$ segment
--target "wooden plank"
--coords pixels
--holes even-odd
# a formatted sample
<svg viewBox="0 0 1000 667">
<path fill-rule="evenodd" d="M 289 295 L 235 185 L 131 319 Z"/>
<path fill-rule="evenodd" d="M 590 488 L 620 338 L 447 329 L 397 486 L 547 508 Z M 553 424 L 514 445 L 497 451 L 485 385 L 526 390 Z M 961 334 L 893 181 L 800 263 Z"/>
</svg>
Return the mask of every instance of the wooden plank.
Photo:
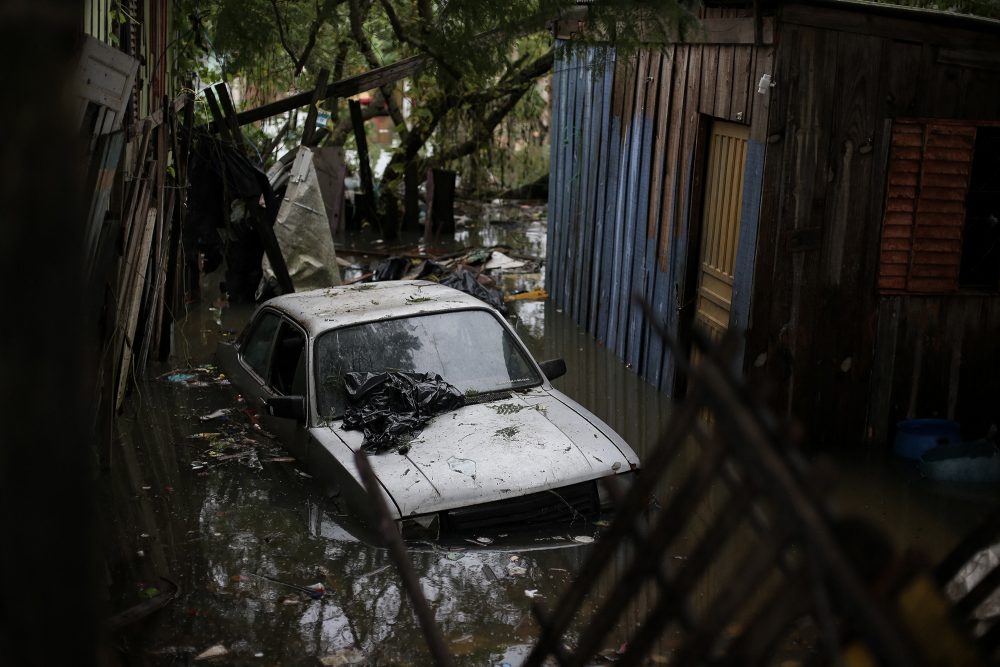
<svg viewBox="0 0 1000 667">
<path fill-rule="evenodd" d="M 236 140 L 233 136 L 217 100 L 214 93 L 211 88 L 206 87 L 203 92 L 211 114 L 214 120 L 214 127 L 224 141 L 235 144 Z"/>
<path fill-rule="evenodd" d="M 682 38 L 675 33 L 671 35 L 669 43 L 678 44 L 708 44 L 731 45 L 738 44 L 751 45 L 755 43 L 770 44 L 774 43 L 774 17 L 763 17 L 760 22 L 760 33 L 758 38 L 754 19 L 750 17 L 731 17 L 719 16 L 702 18 L 700 25 L 688 31 Z M 638 31 L 641 35 L 643 31 L 641 26 Z"/>
<path fill-rule="evenodd" d="M 720 49 L 725 48 L 717 45 L 704 46 L 702 53 L 702 80 L 699 106 L 701 113 L 712 116 L 716 115 L 715 106 L 717 83 L 719 76 L 719 67 Z"/>
<path fill-rule="evenodd" d="M 224 118 L 225 122 L 229 129 L 229 134 L 236 147 L 246 155 L 250 154 L 249 146 L 244 136 L 236 119 L 236 114 L 234 106 L 229 93 L 228 85 L 224 82 L 220 82 L 215 85 L 215 88 Z"/>
<path fill-rule="evenodd" d="M 722 16 L 720 12 L 718 16 L 707 16 L 700 19 L 700 25 L 689 28 L 682 37 L 675 29 L 665 35 L 661 20 L 653 24 L 638 23 L 635 28 L 635 36 L 639 42 L 650 46 L 664 44 L 752 44 L 756 43 L 770 44 L 774 42 L 775 24 L 774 17 L 761 17 L 758 36 L 753 17 Z M 572 40 L 583 34 L 590 39 L 599 41 L 606 36 L 587 29 L 585 14 L 580 11 L 587 8 L 574 8 L 577 12 L 553 22 L 553 33 L 557 39 Z"/>
<path fill-rule="evenodd" d="M 1000 54 L 997 50 L 939 49 L 937 53 L 936 62 L 944 64 L 949 64 L 995 71 L 1000 69 Z"/>
<path fill-rule="evenodd" d="M 656 123 L 652 141 L 654 148 L 653 155 L 647 230 L 647 268 L 649 275 L 645 297 L 647 303 L 654 307 L 660 299 L 665 299 L 667 295 L 659 295 L 657 290 L 663 286 L 663 274 L 658 261 L 659 242 L 662 225 L 662 201 L 666 186 L 664 182 L 668 135 L 671 121 L 670 115 L 672 104 L 674 47 L 670 46 L 664 50 L 657 77 L 659 82 L 656 104 Z M 642 376 L 651 380 L 655 369 L 658 374 L 662 355 L 663 341 L 657 335 L 648 335 L 640 371 Z M 647 321 L 647 331 L 651 327 Z"/>
<path fill-rule="evenodd" d="M 750 381 L 773 391 L 772 406 L 780 414 L 788 411 L 795 366 L 794 352 L 798 347 L 797 331 L 801 281 L 804 277 L 804 252 L 792 257 L 782 251 L 784 240 L 791 231 L 812 219 L 814 210 L 821 206 L 826 170 L 817 166 L 817 159 L 825 160 L 827 151 L 826 134 L 820 128 L 829 127 L 830 99 L 834 92 L 827 82 L 835 79 L 836 34 L 790 25 L 783 30 L 775 61 L 774 79 L 783 82 L 764 95 L 770 98 L 763 180 L 766 184 L 761 206 L 747 354 Z M 819 208 L 820 213 L 813 224 L 819 223 L 823 211 Z M 758 122 L 764 121 L 754 109 Z"/>
<path fill-rule="evenodd" d="M 91 36 L 86 36 L 80 54 L 80 58 L 76 76 L 78 83 L 77 94 L 85 100 L 104 106 L 115 113 L 119 125 L 130 97 L 139 64 L 138 60 Z"/>
<path fill-rule="evenodd" d="M 136 351 L 133 346 L 138 323 L 140 301 L 143 294 L 155 226 L 156 214 L 155 206 L 145 211 L 140 244 L 137 250 L 136 259 L 129 272 L 133 275 L 129 291 L 125 294 L 126 314 L 124 321 L 124 342 L 118 374 L 115 405 L 115 410 L 121 410 L 131 374 L 133 370 L 133 357 Z"/>
<path fill-rule="evenodd" d="M 313 139 L 315 134 L 318 111 L 317 106 L 320 100 L 325 99 L 327 85 L 330 73 L 327 68 L 322 68 L 317 76 L 313 97 L 310 101 L 301 139 L 300 145 L 307 146 L 313 145 Z"/>
<path fill-rule="evenodd" d="M 689 67 L 692 55 L 690 46 L 677 46 L 674 51 L 675 57 L 672 63 L 672 84 L 670 102 L 670 110 L 664 180 L 664 194 L 661 206 L 657 264 L 658 271 L 654 290 L 657 297 L 654 302 L 654 315 L 658 323 L 668 327 L 673 310 L 677 307 L 677 292 L 673 277 L 673 266 L 671 260 L 673 249 L 675 219 L 678 214 L 678 203 L 682 166 L 681 144 L 684 126 L 684 112 L 687 101 Z M 672 390 L 672 361 L 660 343 L 650 350 L 651 357 L 648 365 L 652 372 L 648 377 L 660 390 L 669 394 Z"/>
<path fill-rule="evenodd" d="M 751 97 L 749 121 L 751 125 L 750 140 L 763 144 L 768 141 L 768 134 L 770 105 L 775 95 L 776 86 L 769 89 L 762 93 L 758 92 L 758 84 L 765 74 L 775 74 L 775 53 L 773 47 L 757 47 L 754 52 L 754 74 L 750 82 L 749 93 Z"/>
<path fill-rule="evenodd" d="M 634 185 L 632 167 L 634 159 L 633 148 L 637 148 L 631 121 L 635 106 L 635 92 L 638 87 L 640 60 L 637 54 L 630 54 L 626 65 L 622 93 L 624 98 L 620 121 L 622 130 L 622 143 L 619 166 L 620 171 L 615 218 L 614 252 L 608 334 L 606 345 L 622 359 L 626 326 L 625 317 L 627 305 L 627 278 L 631 269 L 631 231 L 628 226 L 631 212 L 630 190 Z"/>
<path fill-rule="evenodd" d="M 753 79 L 752 58 L 755 47 L 743 46 L 735 46 L 732 79 L 732 91 L 731 95 L 729 120 L 736 122 L 749 123 L 749 112 L 748 103 L 751 86 L 756 90 L 756 83 Z"/>
<path fill-rule="evenodd" d="M 788 111 L 796 115 L 787 122 L 796 139 L 794 161 L 787 165 L 786 185 L 788 231 L 824 225 L 828 198 L 832 193 L 827 182 L 831 150 L 836 150 L 830 131 L 834 122 L 834 110 L 841 92 L 827 82 L 837 80 L 840 33 L 831 31 L 814 31 L 814 45 L 806 50 L 800 77 L 800 99 Z M 813 361 L 815 351 L 830 329 L 815 327 L 830 305 L 823 299 L 828 294 L 822 290 L 820 249 L 814 249 L 788 255 L 775 278 L 775 285 L 793 285 L 787 301 L 787 311 L 773 312 L 771 325 L 776 332 L 784 326 L 789 333 L 789 351 L 792 364 L 786 414 L 794 415 L 808 425 L 808 437 L 821 437 L 824 431 L 811 425 L 829 423 L 815 391 L 825 376 Z"/>
<path fill-rule="evenodd" d="M 684 295 L 688 294 L 688 258 L 697 251 L 696 246 L 690 246 L 693 228 L 699 221 L 691 218 L 694 200 L 702 195 L 694 192 L 692 186 L 695 177 L 694 170 L 700 161 L 695 153 L 700 127 L 700 119 L 696 102 L 700 93 L 700 58 L 696 58 L 697 50 L 693 48 L 688 77 L 684 115 L 683 141 L 681 149 L 681 162 L 683 166 L 679 188 L 678 205 L 678 212 L 674 222 L 675 237 L 674 274 L 674 281 L 678 288 L 678 293 Z M 673 330 L 677 332 L 681 313 L 675 308 L 673 312 Z M 720 51 L 720 61 L 724 57 Z"/>
<path fill-rule="evenodd" d="M 821 402 L 834 409 L 816 409 L 817 432 L 829 434 L 830 441 L 860 442 L 864 441 L 870 378 L 876 344 L 873 327 L 853 327 L 835 334 L 824 328 L 831 312 L 852 322 L 872 322 L 877 310 L 876 295 L 872 287 L 876 282 L 878 270 L 880 203 L 884 201 L 885 163 L 879 160 L 889 152 L 883 116 L 886 80 L 882 73 L 883 39 L 868 36 L 844 34 L 840 36 L 830 152 L 832 179 L 829 183 L 820 256 L 823 293 L 812 324 L 818 333 L 811 346 L 815 361 L 810 368 L 822 377 L 835 378 L 836 388 L 827 389 Z"/>
<path fill-rule="evenodd" d="M 782 23 L 874 36 L 891 39 L 902 39 L 955 49 L 996 50 L 997 28 L 986 21 L 969 18 L 968 23 L 982 28 L 977 30 L 946 25 L 950 22 L 960 22 L 963 18 L 953 14 L 892 6 L 879 7 L 873 4 L 841 9 L 801 3 L 784 5 L 781 12 Z"/>
<path fill-rule="evenodd" d="M 401 79 L 415 75 L 426 65 L 427 57 L 421 55 L 407 58 L 400 61 L 334 82 L 327 87 L 325 101 L 349 97 L 393 83 Z M 239 113 L 236 118 L 240 126 L 245 125 L 272 117 L 310 104 L 314 96 L 315 90 L 310 90 Z"/>
<path fill-rule="evenodd" d="M 715 79 L 716 90 L 715 95 L 715 106 L 713 115 L 718 118 L 729 119 L 731 107 L 734 72 L 735 47 L 730 45 L 719 46 L 718 73 Z"/>
</svg>

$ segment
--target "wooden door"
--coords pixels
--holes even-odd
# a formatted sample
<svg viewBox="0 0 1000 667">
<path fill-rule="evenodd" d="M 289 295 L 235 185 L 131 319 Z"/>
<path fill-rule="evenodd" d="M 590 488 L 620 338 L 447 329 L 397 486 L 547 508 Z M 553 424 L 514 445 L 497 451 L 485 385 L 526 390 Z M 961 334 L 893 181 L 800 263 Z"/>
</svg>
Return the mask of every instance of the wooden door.
<svg viewBox="0 0 1000 667">
<path fill-rule="evenodd" d="M 696 300 L 695 325 L 700 327 L 713 339 L 717 340 L 729 326 L 739 232 L 744 172 L 749 127 L 721 121 L 713 121 L 709 132 L 708 151 L 705 180 Z"/>
</svg>

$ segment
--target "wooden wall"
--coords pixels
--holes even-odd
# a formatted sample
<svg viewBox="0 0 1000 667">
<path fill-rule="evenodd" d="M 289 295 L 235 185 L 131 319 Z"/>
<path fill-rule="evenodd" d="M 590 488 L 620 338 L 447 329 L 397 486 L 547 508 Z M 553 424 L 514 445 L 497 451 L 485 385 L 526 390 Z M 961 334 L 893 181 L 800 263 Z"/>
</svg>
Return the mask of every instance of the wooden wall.
<svg viewBox="0 0 1000 667">
<path fill-rule="evenodd" d="M 745 189 L 743 207 L 751 219 L 745 221 L 737 265 L 751 266 L 756 228 L 756 216 L 767 97 L 754 92 L 761 74 L 772 71 L 773 47 L 753 45 L 753 22 L 731 10 L 725 17 L 718 9 L 707 17 L 705 32 L 689 36 L 689 41 L 621 56 L 608 49 L 579 47 L 562 40 L 553 74 L 547 287 L 555 303 L 649 381 L 670 394 L 674 378 L 673 364 L 630 296 L 638 293 L 655 308 L 656 316 L 676 330 L 686 285 L 685 264 L 694 216 L 692 211 L 700 196 L 700 174 L 694 169 L 697 141 L 705 118 L 713 117 L 751 125 L 752 157 L 758 166 L 747 173 L 757 181 Z M 748 281 L 737 289 L 745 313 L 749 306 Z M 727 44 L 714 41 L 725 24 Z M 771 23 L 763 26 L 769 42 Z"/>
<path fill-rule="evenodd" d="M 806 424 L 808 441 L 833 446 L 885 441 L 889 424 L 907 416 L 964 415 L 974 405 L 963 401 L 983 389 L 994 406 L 1000 405 L 997 382 L 986 377 L 999 369 L 992 345 L 1000 331 L 998 296 L 878 297 L 876 279 L 892 119 L 898 117 L 991 120 L 1000 119 L 1000 88 L 997 84 L 1000 43 L 996 36 L 961 28 L 863 12 L 787 5 L 779 15 L 775 79 L 766 134 L 761 217 L 746 364 L 750 377 L 770 388 L 775 406 Z"/>
<path fill-rule="evenodd" d="M 138 121 L 161 109 L 164 95 L 172 99 L 177 95 L 178 89 L 174 71 L 176 47 L 172 6 L 167 0 L 122 0 L 116 3 L 109 0 L 88 0 L 84 3 L 82 32 L 110 45 L 139 60 L 141 64 L 134 91 L 132 121 Z M 119 12 L 124 19 L 124 27 L 118 23 Z"/>
</svg>

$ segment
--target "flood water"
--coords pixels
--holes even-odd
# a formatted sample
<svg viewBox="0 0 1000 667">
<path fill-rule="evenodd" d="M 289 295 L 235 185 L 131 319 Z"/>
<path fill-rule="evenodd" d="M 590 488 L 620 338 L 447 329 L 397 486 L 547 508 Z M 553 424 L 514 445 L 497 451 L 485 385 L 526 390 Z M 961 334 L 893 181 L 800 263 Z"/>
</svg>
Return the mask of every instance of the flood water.
<svg viewBox="0 0 1000 667">
<path fill-rule="evenodd" d="M 297 469 L 284 452 L 254 429 L 228 386 L 211 366 L 216 343 L 239 329 L 251 311 L 226 308 L 217 298 L 218 283 L 207 278 L 201 298 L 178 326 L 174 357 L 168 364 L 151 366 L 133 392 L 102 502 L 110 528 L 105 538 L 109 579 L 114 582 L 111 610 L 125 609 L 167 587 L 161 575 L 181 587 L 178 599 L 122 635 L 120 649 L 140 664 L 187 664 L 208 648 L 221 645 L 226 653 L 212 664 L 257 665 L 428 664 L 424 640 L 386 552 L 354 537 L 349 517 L 338 516 L 319 486 Z M 568 526 L 553 531 L 551 539 L 537 544 L 556 548 L 499 551 L 472 545 L 457 549 L 423 547 L 410 552 L 412 562 L 456 663 L 472 665 L 518 665 L 539 631 L 530 610 L 534 596 L 552 605 L 592 549 L 570 538 L 595 535 L 593 526 Z M 881 455 L 845 448 L 847 454 L 835 455 L 839 478 L 833 498 L 842 509 L 869 517 L 884 528 L 898 547 L 915 547 L 936 561 L 996 503 L 996 493 L 930 484 Z M 565 357 L 570 372 L 553 384 L 606 421 L 644 457 L 671 414 L 671 404 L 547 301 L 518 301 L 510 303 L 519 333 L 538 360 Z M 545 225 L 536 208 L 511 223 L 501 210 L 486 208 L 455 239 L 468 247 L 507 245 L 526 257 L 544 258 Z M 539 287 L 541 273 L 508 274 L 502 281 L 509 292 Z M 605 643 L 612 650 L 627 638 L 629 618 Z M 315 600 L 299 588 L 320 584 L 326 592 Z"/>
</svg>

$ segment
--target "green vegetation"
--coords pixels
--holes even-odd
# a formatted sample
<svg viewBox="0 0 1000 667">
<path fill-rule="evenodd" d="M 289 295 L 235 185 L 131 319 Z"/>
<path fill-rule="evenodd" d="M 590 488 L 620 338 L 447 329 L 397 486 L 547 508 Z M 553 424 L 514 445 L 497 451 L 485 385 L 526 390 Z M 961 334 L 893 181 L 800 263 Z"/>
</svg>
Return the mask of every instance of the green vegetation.
<svg viewBox="0 0 1000 667">
<path fill-rule="evenodd" d="M 372 141 L 373 157 L 382 149 L 392 152 L 379 187 L 380 207 L 389 210 L 395 207 L 404 171 L 411 164 L 421 173 L 429 167 L 452 168 L 463 174 L 463 187 L 488 187 L 499 190 L 536 179 L 547 172 L 548 98 L 547 78 L 554 60 L 553 42 L 546 23 L 576 6 L 574 0 L 516 0 L 504 4 L 476 0 L 222 0 L 177 0 L 177 16 L 187 17 L 189 28 L 179 48 L 180 66 L 197 74 L 204 84 L 221 80 L 233 83 L 239 107 L 248 108 L 280 98 L 290 91 L 311 89 L 321 68 L 329 69 L 331 81 L 357 74 L 412 56 L 426 56 L 428 64 L 417 76 L 378 89 L 363 115 L 384 115 L 399 141 L 387 149 Z M 665 2 L 600 0 L 591 6 L 593 34 L 625 45 L 638 41 L 629 25 L 644 25 L 644 39 L 659 30 L 683 29 L 694 16 L 687 3 L 671 0 Z M 345 104 L 333 101 L 323 110 L 329 113 L 325 143 L 350 146 L 353 139 Z M 283 124 L 285 146 L 297 144 L 302 134 L 298 113 L 274 119 L 270 134 Z M 271 155 L 275 141 L 257 128 L 249 136 L 264 157 Z"/>
</svg>

